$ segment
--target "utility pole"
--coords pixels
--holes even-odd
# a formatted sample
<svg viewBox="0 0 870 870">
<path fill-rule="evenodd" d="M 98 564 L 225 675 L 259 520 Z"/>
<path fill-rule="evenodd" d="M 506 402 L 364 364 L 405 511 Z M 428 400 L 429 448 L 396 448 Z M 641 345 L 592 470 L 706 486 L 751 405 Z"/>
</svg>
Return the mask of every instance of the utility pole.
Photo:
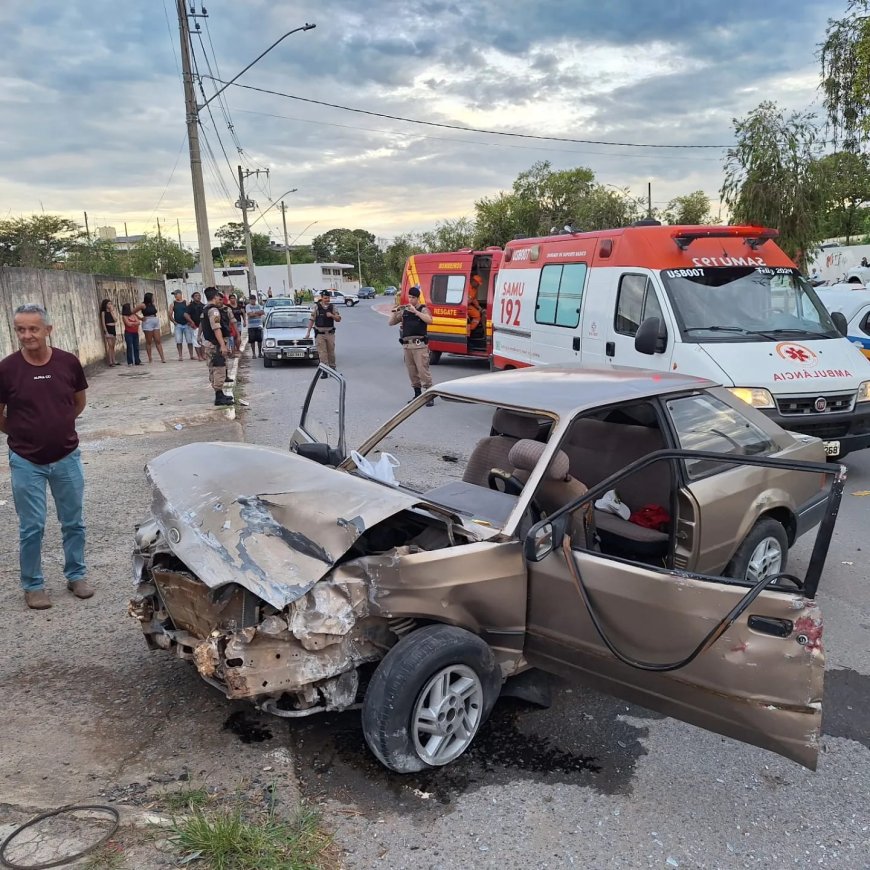
<svg viewBox="0 0 870 870">
<path fill-rule="evenodd" d="M 359 286 L 361 289 L 362 285 L 361 260 L 360 247 L 360 242 L 358 239 L 357 243 L 358 255 L 358 280 Z"/>
<path fill-rule="evenodd" d="M 162 236 L 160 220 L 159 215 L 157 218 L 157 230 L 158 238 L 161 242 L 162 240 Z"/>
<path fill-rule="evenodd" d="M 177 231 L 178 243 L 180 249 L 182 247 L 182 243 L 180 229 L 180 221 L 177 217 Z"/>
<path fill-rule="evenodd" d="M 244 180 L 253 175 L 257 176 L 262 173 L 269 175 L 269 169 L 245 170 L 239 164 L 238 171 L 239 188 L 240 194 L 239 200 L 235 203 L 236 207 L 241 209 L 245 239 L 248 273 L 248 295 L 257 295 L 257 286 L 250 229 L 247 212 L 256 206 L 255 202 L 247 198 L 244 189 Z"/>
<path fill-rule="evenodd" d="M 288 238 L 286 220 L 286 207 L 283 199 L 280 204 L 282 216 L 283 231 L 287 268 L 288 292 L 293 293 L 295 302 L 295 292 L 293 288 L 292 278 L 291 259 Z"/>
<path fill-rule="evenodd" d="M 87 212 L 85 210 L 84 214 L 84 218 L 86 230 L 86 234 L 89 242 L 91 241 L 91 237 L 89 229 L 88 216 Z"/>
<path fill-rule="evenodd" d="M 198 117 L 199 109 L 196 100 L 190 54 L 190 33 L 185 0 L 176 0 L 180 32 L 180 41 L 189 149 L 195 213 L 197 228 L 200 262 L 203 282 L 206 287 L 214 286 L 215 280 L 203 178 L 199 139 Z"/>
<path fill-rule="evenodd" d="M 652 219 L 653 215 L 652 205 L 651 190 L 651 180 L 648 183 L 648 218 Z"/>
</svg>

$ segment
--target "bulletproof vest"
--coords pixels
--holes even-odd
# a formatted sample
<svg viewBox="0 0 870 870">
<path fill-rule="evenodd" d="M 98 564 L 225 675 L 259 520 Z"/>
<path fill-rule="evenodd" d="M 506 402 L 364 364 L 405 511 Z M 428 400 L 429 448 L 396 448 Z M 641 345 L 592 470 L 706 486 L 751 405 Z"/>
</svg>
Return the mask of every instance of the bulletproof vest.
<svg viewBox="0 0 870 870">
<path fill-rule="evenodd" d="M 220 328 L 225 340 L 229 334 L 229 313 L 225 307 L 221 308 L 213 304 L 209 304 L 204 307 L 200 323 L 203 336 L 206 340 L 213 344 L 218 344 L 216 337 L 209 318 L 210 309 L 218 308 L 220 319 Z"/>
<path fill-rule="evenodd" d="M 316 303 L 316 312 L 314 320 L 314 324 L 317 329 L 330 329 L 335 327 L 335 321 L 326 316 L 327 312 L 334 312 L 334 307 L 332 303 L 328 304 L 325 308 L 318 303 Z"/>
<path fill-rule="evenodd" d="M 402 339 L 413 338 L 426 338 L 428 327 L 416 314 L 406 311 L 402 314 L 401 333 Z"/>
</svg>

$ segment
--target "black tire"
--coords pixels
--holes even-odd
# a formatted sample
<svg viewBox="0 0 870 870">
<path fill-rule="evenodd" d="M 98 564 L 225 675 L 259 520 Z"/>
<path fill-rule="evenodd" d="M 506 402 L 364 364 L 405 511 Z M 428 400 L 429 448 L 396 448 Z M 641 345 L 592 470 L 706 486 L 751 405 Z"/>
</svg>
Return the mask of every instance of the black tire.
<svg viewBox="0 0 870 870">
<path fill-rule="evenodd" d="M 273 365 L 273 360 L 267 357 L 263 357 L 263 362 L 264 368 L 271 368 Z"/>
<path fill-rule="evenodd" d="M 755 551 L 765 541 L 776 542 L 781 554 L 781 563 L 776 573 L 785 572 L 788 558 L 788 536 L 785 529 L 781 523 L 770 517 L 763 517 L 757 521 L 738 548 L 725 570 L 724 575 L 731 578 L 756 580 L 761 578 L 757 575 L 753 578 L 749 576 L 750 562 Z"/>
<path fill-rule="evenodd" d="M 429 350 L 429 359 L 430 365 L 435 365 L 439 364 L 443 353 L 439 351 Z"/>
<path fill-rule="evenodd" d="M 502 679 L 491 649 L 482 639 L 463 629 L 446 625 L 430 625 L 409 634 L 392 647 L 376 669 L 365 695 L 362 712 L 362 726 L 365 739 L 373 754 L 389 769 L 401 773 L 410 773 L 441 765 L 453 759 L 433 763 L 421 756 L 415 743 L 414 712 L 428 682 L 442 671 L 455 666 L 470 669 L 479 681 L 482 697 L 478 719 L 471 734 L 458 753 L 464 752 L 488 717 L 499 695 Z"/>
</svg>

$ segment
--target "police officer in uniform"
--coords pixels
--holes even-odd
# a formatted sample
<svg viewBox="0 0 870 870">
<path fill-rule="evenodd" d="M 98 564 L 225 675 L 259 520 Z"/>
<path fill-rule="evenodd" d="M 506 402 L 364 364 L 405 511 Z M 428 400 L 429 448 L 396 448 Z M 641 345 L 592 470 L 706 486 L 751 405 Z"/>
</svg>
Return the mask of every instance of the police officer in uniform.
<svg viewBox="0 0 870 870">
<path fill-rule="evenodd" d="M 403 346 L 405 363 L 414 393 L 414 397 L 420 396 L 422 391 L 433 386 L 430 371 L 428 340 L 428 327 L 433 321 L 432 315 L 420 299 L 421 293 L 419 286 L 413 286 L 408 291 L 409 301 L 407 305 L 400 306 L 393 310 L 389 323 L 391 325 L 401 324 L 400 333 L 400 342 Z M 426 404 L 430 406 L 434 405 L 434 401 L 430 399 Z"/>
<path fill-rule="evenodd" d="M 205 289 L 207 304 L 202 313 L 200 324 L 211 386 L 215 392 L 214 406 L 234 405 L 234 398 L 223 394 L 223 386 L 227 378 L 226 357 L 228 350 L 226 340 L 230 333 L 229 311 L 224 305 L 222 296 L 215 287 L 209 287 Z"/>
<path fill-rule="evenodd" d="M 330 301 L 330 294 L 328 290 L 323 289 L 318 300 L 312 308 L 306 336 L 308 338 L 313 327 L 316 337 L 316 346 L 320 362 L 328 364 L 331 368 L 336 369 L 335 350 L 335 324 L 341 320 L 341 315 Z M 327 377 L 326 373 L 322 372 L 321 378 Z"/>
</svg>

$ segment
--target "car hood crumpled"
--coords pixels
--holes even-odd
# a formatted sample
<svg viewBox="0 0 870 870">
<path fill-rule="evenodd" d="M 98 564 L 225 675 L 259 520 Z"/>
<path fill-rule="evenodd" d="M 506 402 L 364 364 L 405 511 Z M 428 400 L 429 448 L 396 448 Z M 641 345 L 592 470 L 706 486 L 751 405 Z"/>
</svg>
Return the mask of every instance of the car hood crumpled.
<svg viewBox="0 0 870 870">
<path fill-rule="evenodd" d="M 260 446 L 229 443 L 196 443 L 173 449 L 155 458 L 146 467 L 146 474 L 153 487 L 153 516 L 174 554 L 211 589 L 236 582 L 280 610 L 309 591 L 351 547 L 365 530 L 419 501 L 401 491 L 327 467 L 285 451 Z"/>
</svg>

